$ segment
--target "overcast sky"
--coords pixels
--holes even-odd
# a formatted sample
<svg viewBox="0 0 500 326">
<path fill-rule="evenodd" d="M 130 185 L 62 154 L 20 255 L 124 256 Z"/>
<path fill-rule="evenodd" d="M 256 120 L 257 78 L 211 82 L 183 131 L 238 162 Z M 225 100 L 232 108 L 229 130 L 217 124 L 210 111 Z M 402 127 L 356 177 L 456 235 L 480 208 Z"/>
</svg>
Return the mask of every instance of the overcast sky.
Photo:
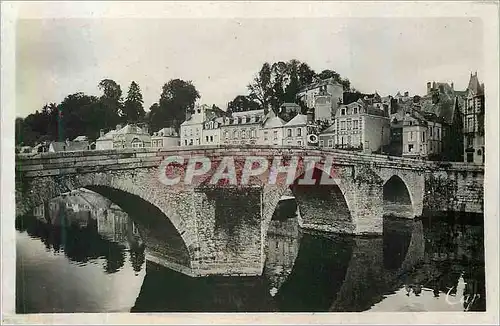
<svg viewBox="0 0 500 326">
<path fill-rule="evenodd" d="M 158 100 L 162 85 L 170 79 L 177 78 L 192 81 L 200 93 L 201 103 L 216 104 L 225 109 L 227 102 L 239 94 L 247 94 L 246 86 L 264 62 L 286 61 L 293 58 L 306 62 L 317 72 L 326 69 L 331 69 L 350 79 L 352 86 L 363 92 L 375 92 L 385 95 L 407 90 L 412 94 L 424 94 L 427 81 L 454 81 L 456 89 L 465 89 L 471 71 L 478 71 L 480 80 L 483 67 L 482 26 L 480 19 L 458 18 L 362 18 L 342 19 L 336 18 L 260 19 L 50 19 L 20 20 L 17 27 L 16 46 L 16 69 L 17 116 L 26 116 L 49 102 L 59 103 L 68 94 L 79 92 L 100 96 L 97 84 L 106 77 L 120 83 L 124 96 L 132 79 L 139 84 L 143 93 L 145 109 Z"/>
</svg>

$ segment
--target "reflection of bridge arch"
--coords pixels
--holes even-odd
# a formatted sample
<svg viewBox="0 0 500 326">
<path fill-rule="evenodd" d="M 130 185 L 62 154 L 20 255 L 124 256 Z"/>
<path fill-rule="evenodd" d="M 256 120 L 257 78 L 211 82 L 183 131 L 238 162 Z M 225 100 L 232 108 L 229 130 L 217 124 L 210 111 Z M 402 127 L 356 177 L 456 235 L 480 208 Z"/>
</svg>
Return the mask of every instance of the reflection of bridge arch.
<svg viewBox="0 0 500 326">
<path fill-rule="evenodd" d="M 35 207 L 44 204 L 66 192 L 83 188 L 99 193 L 119 206 L 130 215 L 139 226 L 140 231 L 146 244 L 150 260 L 162 260 L 165 265 L 179 271 L 188 272 L 190 268 L 190 261 L 191 253 L 189 247 L 189 233 L 182 220 L 178 217 L 165 199 L 157 195 L 152 191 L 144 191 L 140 185 L 151 177 L 148 172 L 142 171 L 134 174 L 134 181 L 131 182 L 129 173 L 103 174 L 94 174 L 68 175 L 56 177 L 42 177 L 34 182 L 26 181 L 23 186 L 25 194 L 30 194 L 30 196 L 21 196 L 20 192 L 16 194 L 16 216 L 25 215 Z M 159 233 L 160 229 L 171 236 L 171 240 Z"/>
</svg>

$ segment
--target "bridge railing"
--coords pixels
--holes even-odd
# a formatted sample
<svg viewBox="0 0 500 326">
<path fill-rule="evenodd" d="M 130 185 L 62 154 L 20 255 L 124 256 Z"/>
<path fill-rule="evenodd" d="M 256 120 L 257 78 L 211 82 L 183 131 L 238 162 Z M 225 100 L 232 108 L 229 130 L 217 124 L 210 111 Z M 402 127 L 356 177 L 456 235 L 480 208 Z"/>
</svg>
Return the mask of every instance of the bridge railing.
<svg viewBox="0 0 500 326">
<path fill-rule="evenodd" d="M 310 156 L 324 156 L 330 154 L 335 156 L 339 163 L 367 163 L 376 165 L 400 167 L 404 166 L 415 169 L 462 170 L 484 172 L 484 165 L 459 162 L 430 161 L 378 154 L 373 154 L 329 148 L 287 146 L 253 145 L 202 145 L 185 147 L 174 146 L 167 148 L 134 148 L 99 150 L 69 151 L 61 152 L 48 152 L 32 154 L 16 154 L 16 165 L 49 164 L 65 158 L 73 160 L 85 157 L 94 160 L 120 158 L 141 158 L 173 155 L 198 156 L 205 155 L 210 156 L 214 154 L 219 155 L 241 155 L 246 156 L 250 155 L 261 156 L 289 155 Z"/>
</svg>

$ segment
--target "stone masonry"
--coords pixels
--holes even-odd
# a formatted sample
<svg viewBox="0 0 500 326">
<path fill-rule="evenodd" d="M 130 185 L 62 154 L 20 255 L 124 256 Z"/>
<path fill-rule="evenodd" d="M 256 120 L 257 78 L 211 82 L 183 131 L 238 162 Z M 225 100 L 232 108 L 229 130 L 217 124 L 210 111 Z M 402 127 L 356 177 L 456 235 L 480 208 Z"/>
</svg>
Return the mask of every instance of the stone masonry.
<svg viewBox="0 0 500 326">
<path fill-rule="evenodd" d="M 303 158 L 315 156 L 321 163 L 333 158 L 333 168 L 326 172 L 319 163 L 314 169 L 335 178 L 335 184 L 301 186 L 295 184 L 290 187 L 296 198 L 301 216 L 299 222 L 303 228 L 358 235 L 382 233 L 383 197 L 383 184 L 396 174 L 406 185 L 415 216 L 420 216 L 424 210 L 455 211 L 483 213 L 483 190 L 484 166 L 459 163 L 440 163 L 332 150 L 307 149 L 290 147 L 276 148 L 265 146 L 212 146 L 161 150 L 137 149 L 52 153 L 43 153 L 33 157 L 17 156 L 16 161 L 16 216 L 27 214 L 34 207 L 65 192 L 80 188 L 113 190 L 152 206 L 174 230 L 185 247 L 166 252 L 161 250 L 163 238 L 157 234 L 154 241 L 146 239 L 148 259 L 192 276 L 217 275 L 260 275 L 263 269 L 267 231 L 279 199 L 290 186 L 284 182 L 286 174 L 278 175 L 276 184 L 269 184 L 270 169 L 261 175 L 252 177 L 247 185 L 209 184 L 207 179 L 215 173 L 215 166 L 227 157 L 236 158 L 236 174 L 241 178 L 242 162 L 249 156 L 265 157 L 268 161 L 278 158 L 288 162 L 298 157 L 296 179 L 309 170 Z M 208 157 L 213 165 L 204 177 L 194 178 L 192 183 L 167 186 L 160 181 L 160 163 L 169 156 L 196 157 Z M 152 224 L 136 221 L 144 235 L 153 234 L 147 230 Z M 184 173 L 187 165 L 180 164 L 172 168 Z M 185 258 L 173 259 L 172 255 L 182 251 Z"/>
</svg>

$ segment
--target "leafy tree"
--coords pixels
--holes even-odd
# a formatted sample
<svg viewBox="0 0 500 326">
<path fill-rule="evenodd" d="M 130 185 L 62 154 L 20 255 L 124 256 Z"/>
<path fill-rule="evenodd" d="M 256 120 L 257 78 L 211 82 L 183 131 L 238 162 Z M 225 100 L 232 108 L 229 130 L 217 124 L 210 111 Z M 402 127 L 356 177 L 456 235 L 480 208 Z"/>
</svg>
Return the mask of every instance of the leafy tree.
<svg viewBox="0 0 500 326">
<path fill-rule="evenodd" d="M 316 76 L 320 79 L 324 79 L 333 78 L 333 80 L 337 82 L 343 86 L 344 91 L 348 91 L 352 88 L 350 88 L 350 83 L 349 79 L 345 78 L 345 79 L 341 77 L 338 73 L 332 70 L 324 70 Z"/>
<path fill-rule="evenodd" d="M 271 82 L 271 68 L 270 64 L 266 62 L 262 67 L 251 83 L 247 87 L 250 93 L 249 98 L 260 103 L 260 106 L 266 110 L 267 110 L 270 103 L 270 99 L 273 93 L 273 86 Z"/>
<path fill-rule="evenodd" d="M 258 103 L 254 101 L 248 96 L 242 95 L 237 95 L 233 100 L 228 103 L 227 111 L 230 112 L 241 112 L 259 109 L 259 103 Z"/>
<path fill-rule="evenodd" d="M 143 119 L 145 115 L 145 112 L 143 106 L 143 99 L 139 85 L 134 81 L 132 81 L 129 88 L 124 106 L 123 113 L 123 117 L 126 122 L 137 122 Z"/>
<path fill-rule="evenodd" d="M 158 105 L 160 109 L 156 112 L 151 111 L 150 119 L 154 120 L 159 119 L 154 123 L 162 124 L 162 127 L 169 126 L 174 127 L 176 131 L 178 131 L 181 123 L 185 120 L 186 113 L 193 113 L 196 100 L 200 98 L 200 95 L 191 81 L 186 81 L 179 79 L 173 79 L 163 85 L 161 94 Z"/>
<path fill-rule="evenodd" d="M 119 121 L 120 117 L 123 113 L 123 104 L 122 93 L 120 85 L 113 80 L 109 79 L 104 79 L 98 84 L 98 88 L 104 92 L 100 99 L 102 105 L 104 109 L 105 119 L 107 123 L 106 127 L 110 128 L 116 125 Z"/>
</svg>

